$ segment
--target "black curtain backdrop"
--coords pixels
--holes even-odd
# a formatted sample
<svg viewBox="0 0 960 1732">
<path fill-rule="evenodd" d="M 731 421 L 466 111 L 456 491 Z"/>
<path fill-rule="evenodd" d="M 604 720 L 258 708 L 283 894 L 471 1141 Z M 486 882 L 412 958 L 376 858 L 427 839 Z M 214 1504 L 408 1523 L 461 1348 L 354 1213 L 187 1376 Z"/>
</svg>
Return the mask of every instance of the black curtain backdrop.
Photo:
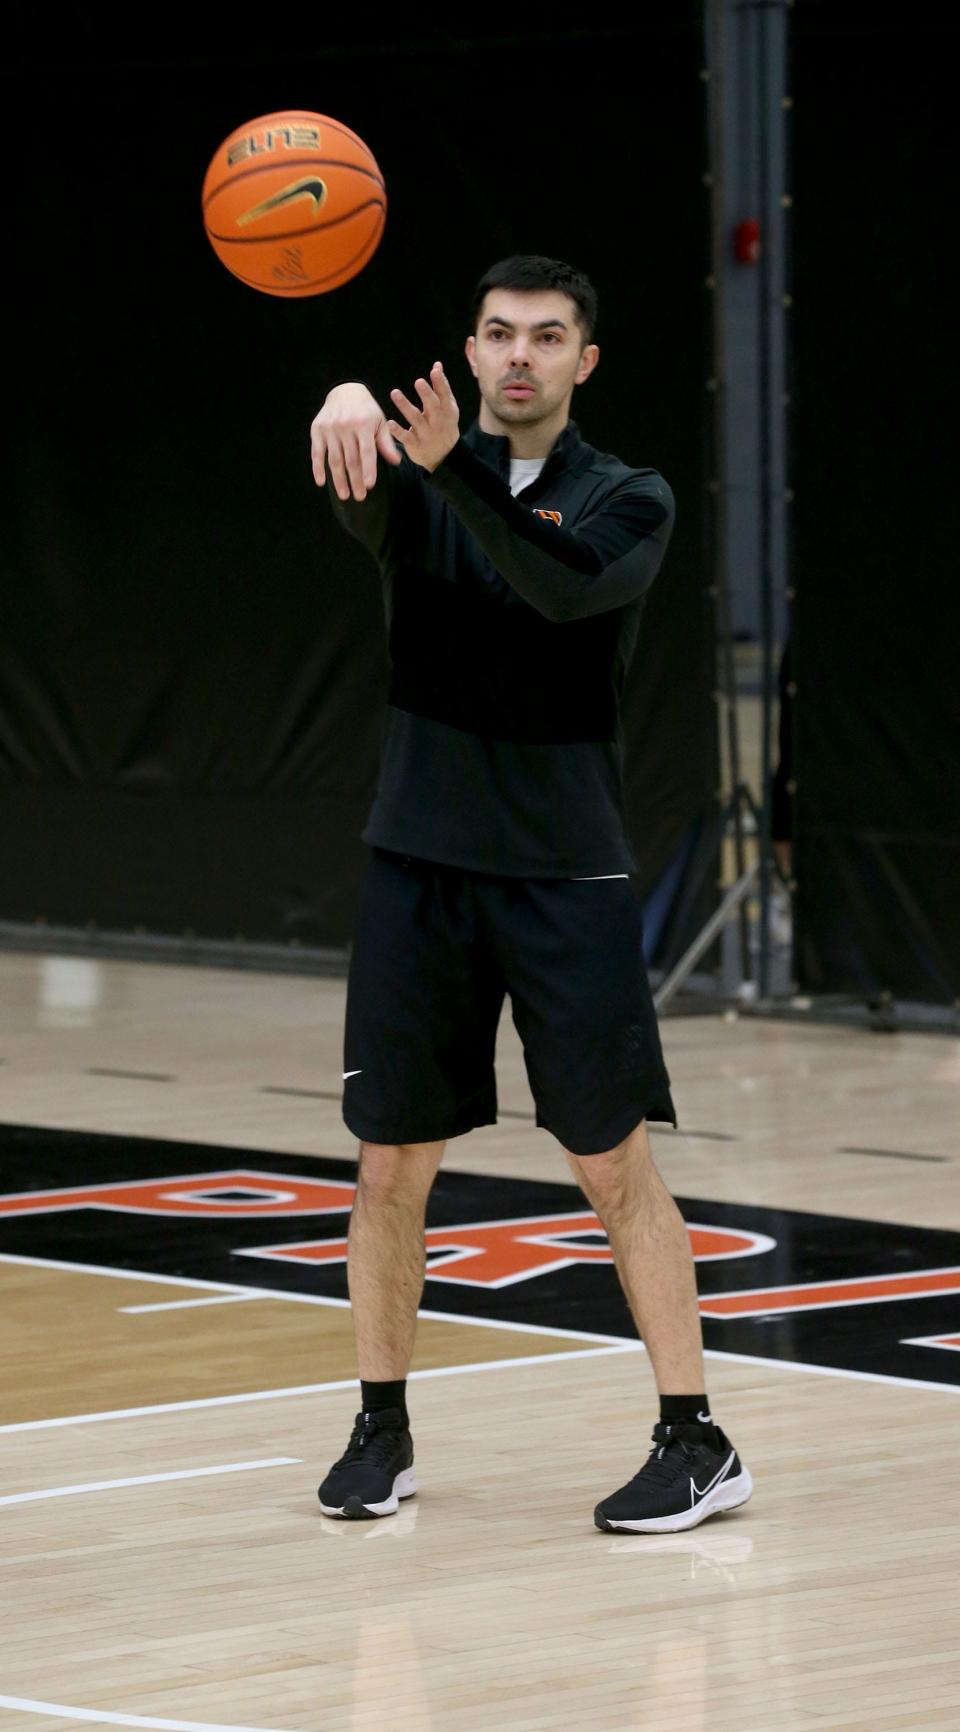
<svg viewBox="0 0 960 1732">
<path fill-rule="evenodd" d="M 20 155 L 5 192 L 7 338 L 0 668 L 0 920 L 314 946 L 347 944 L 364 849 L 359 839 L 375 780 L 386 663 L 378 581 L 362 553 L 336 530 L 309 471 L 308 425 L 332 383 L 358 376 L 382 397 L 442 356 L 470 420 L 477 400 L 462 354 L 472 284 L 491 261 L 520 249 L 568 257 L 592 275 L 601 296 L 601 371 L 575 402 L 575 417 L 593 443 L 664 471 L 679 497 L 679 530 L 650 603 L 627 701 L 629 819 L 648 891 L 690 832 L 713 815 L 716 768 L 712 636 L 704 553 L 707 204 L 699 7 L 642 8 L 629 26 L 590 31 L 581 13 L 527 7 L 508 33 L 477 39 L 387 20 L 382 41 L 296 8 L 237 50 L 224 24 L 155 14 L 144 49 L 85 9 L 66 7 L 43 46 L 21 32 L 4 80 L 6 112 Z M 345 121 L 370 144 L 386 176 L 390 209 L 382 248 L 356 281 L 323 297 L 284 303 L 240 285 L 216 259 L 202 232 L 198 196 L 208 160 L 226 133 L 263 112 L 300 105 Z"/>
<path fill-rule="evenodd" d="M 960 622 L 957 392 L 960 358 L 955 273 L 949 262 L 955 240 L 957 23 L 948 9 L 921 5 L 884 28 L 874 7 L 805 2 L 795 12 L 795 603 L 794 628 L 797 927 L 797 970 L 802 986 L 815 992 L 888 993 L 935 1004 L 960 997 L 960 706 L 956 690 Z"/>
</svg>

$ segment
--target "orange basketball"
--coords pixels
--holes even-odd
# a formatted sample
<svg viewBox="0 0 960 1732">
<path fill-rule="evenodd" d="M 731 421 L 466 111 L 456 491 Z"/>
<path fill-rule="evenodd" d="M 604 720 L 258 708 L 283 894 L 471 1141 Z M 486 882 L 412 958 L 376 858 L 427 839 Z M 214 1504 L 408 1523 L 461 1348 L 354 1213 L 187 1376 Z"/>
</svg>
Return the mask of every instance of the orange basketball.
<svg viewBox="0 0 960 1732">
<path fill-rule="evenodd" d="M 324 293 L 350 280 L 366 265 L 379 244 L 386 219 L 385 181 L 372 154 L 361 138 L 340 122 L 310 111 L 282 111 L 258 118 L 230 134 L 215 153 L 203 182 L 202 203 L 205 230 L 218 257 L 237 278 L 262 292 L 285 297 L 302 297 Z"/>
</svg>

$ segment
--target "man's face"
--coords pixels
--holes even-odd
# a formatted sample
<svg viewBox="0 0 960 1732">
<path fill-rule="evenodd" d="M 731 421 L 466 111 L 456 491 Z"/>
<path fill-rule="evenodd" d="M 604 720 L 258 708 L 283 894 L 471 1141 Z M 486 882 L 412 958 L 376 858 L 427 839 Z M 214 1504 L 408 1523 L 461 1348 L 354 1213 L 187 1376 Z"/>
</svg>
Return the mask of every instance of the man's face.
<svg viewBox="0 0 960 1732">
<path fill-rule="evenodd" d="M 595 344 L 584 345 L 574 303 L 561 290 L 527 291 L 496 289 L 487 293 L 479 313 L 476 334 L 467 338 L 466 355 L 488 410 L 507 426 L 529 426 L 567 410 L 574 386 L 587 379 L 600 355 Z"/>
</svg>

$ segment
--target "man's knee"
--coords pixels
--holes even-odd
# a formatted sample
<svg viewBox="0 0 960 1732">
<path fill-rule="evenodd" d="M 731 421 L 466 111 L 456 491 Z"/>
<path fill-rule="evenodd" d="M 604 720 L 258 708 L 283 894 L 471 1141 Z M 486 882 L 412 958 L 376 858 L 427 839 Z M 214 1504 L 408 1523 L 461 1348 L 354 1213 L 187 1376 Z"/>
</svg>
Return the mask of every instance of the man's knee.
<svg viewBox="0 0 960 1732">
<path fill-rule="evenodd" d="M 443 1153 L 444 1144 L 384 1144 L 362 1143 L 360 1148 L 357 1192 L 365 1203 L 376 1206 L 416 1206 L 426 1201 Z"/>
<path fill-rule="evenodd" d="M 645 1124 L 641 1122 L 623 1142 L 608 1150 L 584 1156 L 568 1154 L 568 1159 L 578 1180 L 589 1199 L 600 1214 L 613 1214 L 632 1206 L 652 1167 L 649 1144 Z"/>
</svg>

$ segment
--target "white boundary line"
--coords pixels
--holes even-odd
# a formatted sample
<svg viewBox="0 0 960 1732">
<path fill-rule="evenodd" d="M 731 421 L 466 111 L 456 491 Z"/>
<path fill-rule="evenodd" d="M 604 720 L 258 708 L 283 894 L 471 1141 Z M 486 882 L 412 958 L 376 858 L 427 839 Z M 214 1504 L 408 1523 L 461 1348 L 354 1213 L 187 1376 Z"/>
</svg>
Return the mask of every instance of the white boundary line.
<svg viewBox="0 0 960 1732">
<path fill-rule="evenodd" d="M 116 1410 L 110 1410 L 1 1425 L 0 1434 L 60 1428 L 119 1419 L 130 1419 L 230 1405 L 243 1405 L 357 1388 L 355 1377 L 337 1381 Z M 871 1373 L 705 1348 L 705 1359 L 898 1387 L 929 1390 L 955 1396 L 960 1395 L 960 1386 L 878 1373 Z M 645 1351 L 641 1342 L 621 1339 L 613 1345 L 598 1335 L 595 1346 L 567 1351 L 411 1371 L 410 1381 L 542 1365 Z"/>
<path fill-rule="evenodd" d="M 130 1315 L 172 1311 L 182 1309 L 222 1305 L 249 1301 L 258 1295 L 243 1292 L 231 1294 L 221 1294 L 196 1299 L 162 1302 L 154 1304 L 118 1307 L 118 1312 Z"/>
<path fill-rule="evenodd" d="M 530 1366 L 556 1360 L 598 1356 L 605 1347 L 609 1352 L 643 1351 L 642 1343 L 625 1338 L 535 1324 L 525 1324 L 422 1309 L 417 1314 L 426 1319 L 547 1337 L 575 1340 L 593 1344 L 586 1352 L 555 1353 L 415 1371 L 410 1374 L 413 1379 L 464 1374 L 513 1366 Z M 201 1408 L 324 1393 L 339 1389 L 355 1387 L 356 1378 L 345 1380 L 273 1390 L 69 1416 L 0 1426 L 0 1434 Z M 229 1284 L 122 1269 L 0 1252 L 0 1262 L 103 1275 L 113 1278 L 248 1295 L 252 1297 L 297 1301 L 349 1309 L 349 1300 L 246 1287 L 233 1288 Z M 960 1396 L 960 1386 L 881 1373 L 871 1373 L 714 1349 L 704 1349 L 704 1358 L 891 1386 L 937 1391 Z"/>
<path fill-rule="evenodd" d="M 248 1297 L 316 1305 L 349 1310 L 350 1301 L 332 1296 L 303 1294 L 285 1290 L 253 1287 L 246 1283 L 234 1285 L 188 1277 L 173 1277 L 157 1273 L 0 1252 L 0 1262 L 105 1276 L 109 1278 L 161 1284 Z M 530 1335 L 619 1345 L 623 1337 L 531 1323 L 521 1323 L 421 1308 L 417 1315 L 425 1319 L 457 1323 L 468 1327 L 487 1328 Z"/>
<path fill-rule="evenodd" d="M 929 1346 L 942 1351 L 960 1352 L 960 1332 L 954 1337 L 950 1339 L 950 1332 L 946 1332 L 942 1335 L 934 1335 L 923 1337 L 903 1338 L 903 1344 Z"/>
<path fill-rule="evenodd" d="M 135 1728 L 155 1729 L 159 1732 L 283 1732 L 278 1728 L 257 1728 L 246 1726 L 205 1723 L 149 1716 L 143 1716 L 80 1708 L 54 1703 L 0 1694 L 0 1707 L 26 1713 L 71 1719 L 95 1724 Z"/>
<path fill-rule="evenodd" d="M 5 1252 L 0 1252 L 0 1261 L 17 1265 L 96 1275 L 123 1280 L 165 1285 L 194 1290 L 234 1295 L 241 1293 L 246 1296 L 349 1308 L 348 1300 L 254 1287 L 248 1283 L 236 1284 L 186 1277 L 174 1277 L 158 1273 Z"/>
<path fill-rule="evenodd" d="M 0 1497 L 0 1507 L 54 1498 L 127 1487 L 256 1470 L 283 1465 L 301 1464 L 303 1458 L 278 1457 L 259 1460 L 116 1479 L 99 1482 L 92 1482 L 8 1495 Z"/>
<path fill-rule="evenodd" d="M 720 1350 L 704 1349 L 704 1359 L 728 1360 L 737 1363 L 760 1366 L 783 1371 L 792 1371 L 911 1389 L 922 1389 L 936 1391 L 955 1396 L 960 1395 L 960 1385 L 956 1385 L 879 1373 L 870 1373 L 790 1360 L 781 1360 Z"/>
<path fill-rule="evenodd" d="M 119 1410 L 111 1410 L 1 1425 L 0 1434 L 56 1428 L 119 1419 L 139 1418 L 153 1415 L 290 1398 L 357 1388 L 356 1377 L 323 1383 L 205 1398 Z M 487 1371 L 643 1351 L 642 1343 L 623 1339 L 608 1345 L 603 1337 L 596 1337 L 596 1346 L 561 1352 L 416 1370 L 409 1374 L 411 1380 L 445 1377 Z"/>
</svg>

